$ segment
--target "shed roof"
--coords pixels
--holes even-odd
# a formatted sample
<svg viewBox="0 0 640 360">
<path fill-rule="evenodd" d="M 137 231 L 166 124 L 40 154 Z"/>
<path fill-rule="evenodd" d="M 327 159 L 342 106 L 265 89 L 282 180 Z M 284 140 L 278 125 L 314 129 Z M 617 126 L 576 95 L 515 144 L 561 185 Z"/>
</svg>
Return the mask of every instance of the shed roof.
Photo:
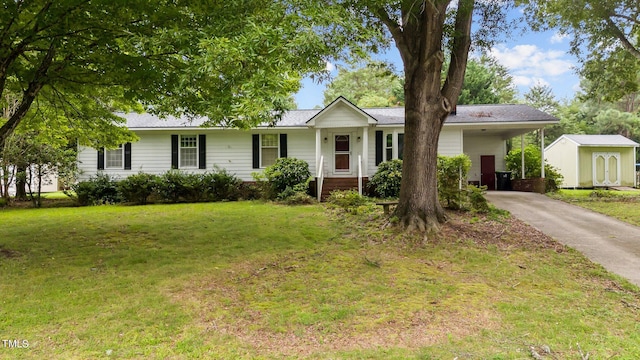
<svg viewBox="0 0 640 360">
<path fill-rule="evenodd" d="M 560 138 L 564 137 L 574 142 L 580 146 L 604 146 L 635 147 L 640 146 L 640 144 L 621 135 L 585 135 L 565 134 Z"/>
</svg>

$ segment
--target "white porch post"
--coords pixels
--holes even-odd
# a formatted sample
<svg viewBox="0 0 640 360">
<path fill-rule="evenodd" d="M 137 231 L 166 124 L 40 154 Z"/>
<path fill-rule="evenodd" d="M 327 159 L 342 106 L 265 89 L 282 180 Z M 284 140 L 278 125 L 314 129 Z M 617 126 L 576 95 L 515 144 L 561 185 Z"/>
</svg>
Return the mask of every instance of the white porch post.
<svg viewBox="0 0 640 360">
<path fill-rule="evenodd" d="M 525 161 L 524 142 L 524 134 L 521 134 L 521 179 L 525 179 Z"/>
<path fill-rule="evenodd" d="M 363 177 L 368 177 L 368 126 L 363 128 L 362 141 L 362 173 Z"/>
<path fill-rule="evenodd" d="M 544 132 L 544 128 L 542 128 L 541 130 L 540 128 L 541 146 L 541 176 L 544 180 L 545 176 L 545 159 Z"/>
<path fill-rule="evenodd" d="M 321 164 L 320 163 L 320 159 L 322 154 L 321 151 L 322 140 L 321 135 L 321 129 L 317 128 L 316 127 L 315 148 L 315 161 L 316 165 L 315 174 L 317 175 L 321 169 L 318 168 L 323 165 Z"/>
</svg>

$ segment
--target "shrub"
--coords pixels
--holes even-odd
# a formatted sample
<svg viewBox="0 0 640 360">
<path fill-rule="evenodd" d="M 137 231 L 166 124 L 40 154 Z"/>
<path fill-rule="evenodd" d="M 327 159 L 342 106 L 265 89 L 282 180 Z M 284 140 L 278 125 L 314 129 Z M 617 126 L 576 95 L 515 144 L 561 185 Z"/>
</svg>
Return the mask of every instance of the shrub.
<svg viewBox="0 0 640 360">
<path fill-rule="evenodd" d="M 176 203 L 185 198 L 189 195 L 189 186 L 186 174 L 177 170 L 169 170 L 160 176 L 157 189 L 158 189 L 158 194 L 162 200 Z"/>
<path fill-rule="evenodd" d="M 101 204 L 111 204 L 120 202 L 117 186 L 117 181 L 113 178 L 106 174 L 99 173 L 96 177 L 91 177 L 89 180 L 80 182 L 72 186 L 72 190 L 75 192 L 77 201 L 79 205 L 83 206 Z"/>
<path fill-rule="evenodd" d="M 472 211 L 483 213 L 486 213 L 490 211 L 489 205 L 484 195 L 485 191 L 487 190 L 487 186 L 478 187 L 471 185 L 467 187 L 467 194 L 469 201 L 470 206 Z"/>
<path fill-rule="evenodd" d="M 367 199 L 363 196 L 359 194 L 357 190 L 335 190 L 337 191 L 332 191 L 326 201 L 330 204 L 341 207 L 348 211 L 352 211 L 363 205 L 367 204 Z"/>
<path fill-rule="evenodd" d="M 398 159 L 387 161 L 379 164 L 378 169 L 369 182 L 370 186 L 374 189 L 377 195 L 383 198 L 395 198 L 399 197 L 401 180 L 402 178 L 402 160 Z"/>
<path fill-rule="evenodd" d="M 538 147 L 530 144 L 525 147 L 524 151 L 525 159 L 524 163 L 525 169 L 525 178 L 541 178 L 541 152 Z M 549 164 L 545 164 L 546 191 L 548 192 L 557 190 L 560 185 L 562 184 L 563 178 L 558 169 Z M 505 158 L 507 170 L 511 171 L 515 174 L 522 174 L 522 153 L 520 148 L 510 150 Z"/>
<path fill-rule="evenodd" d="M 241 188 L 243 183 L 240 179 L 229 173 L 224 169 L 214 167 L 214 171 L 203 175 L 202 180 L 204 184 L 206 195 L 208 200 L 214 201 L 231 200 L 236 201 L 241 195 Z"/>
<path fill-rule="evenodd" d="M 298 191 L 294 191 L 281 201 L 288 205 L 305 205 L 312 204 L 316 203 L 316 199 L 312 197 L 305 192 Z M 287 188 L 290 189 L 292 188 Z"/>
<path fill-rule="evenodd" d="M 264 177 L 273 191 L 272 195 L 276 196 L 285 191 L 289 187 L 293 188 L 295 186 L 307 182 L 311 176 L 308 163 L 306 161 L 294 158 L 278 158 L 275 163 L 264 170 Z"/>
<path fill-rule="evenodd" d="M 471 166 L 471 161 L 467 155 L 463 154 L 451 157 L 443 156 L 438 156 L 438 186 L 439 196 L 447 208 L 458 210 L 463 208 L 463 205 L 466 201 L 467 193 L 460 188 L 460 183 L 466 183 L 467 174 Z"/>
<path fill-rule="evenodd" d="M 146 204 L 149 197 L 156 190 L 159 180 L 159 176 L 140 172 L 139 174 L 129 176 L 118 183 L 118 192 L 123 201 L 130 202 L 142 205 Z"/>
<path fill-rule="evenodd" d="M 191 202 L 199 202 L 205 199 L 206 192 L 208 187 L 204 180 L 205 174 L 182 173 L 181 183 L 183 187 L 184 194 L 182 196 L 184 201 Z"/>
</svg>

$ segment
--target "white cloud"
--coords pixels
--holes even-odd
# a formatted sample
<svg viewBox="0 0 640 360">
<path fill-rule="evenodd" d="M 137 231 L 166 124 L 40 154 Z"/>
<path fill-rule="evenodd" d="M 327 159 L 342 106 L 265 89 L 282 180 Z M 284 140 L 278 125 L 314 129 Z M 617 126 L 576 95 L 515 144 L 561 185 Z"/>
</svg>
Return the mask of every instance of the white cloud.
<svg viewBox="0 0 640 360">
<path fill-rule="evenodd" d="M 550 39 L 550 43 L 552 44 L 556 44 L 564 42 L 565 39 L 569 37 L 569 35 L 558 32 L 555 32 Z"/>
<path fill-rule="evenodd" d="M 332 63 L 328 61 L 326 61 L 326 71 L 333 72 L 331 71 L 335 70 L 335 65 Z"/>
<path fill-rule="evenodd" d="M 523 86 L 530 86 L 537 83 L 549 84 L 552 79 L 569 74 L 574 66 L 572 62 L 566 59 L 566 54 L 562 51 L 542 49 L 535 45 L 518 45 L 511 47 L 500 45 L 491 49 L 490 54 L 501 64 L 508 68 L 510 73 L 513 77 L 516 85 Z"/>
</svg>

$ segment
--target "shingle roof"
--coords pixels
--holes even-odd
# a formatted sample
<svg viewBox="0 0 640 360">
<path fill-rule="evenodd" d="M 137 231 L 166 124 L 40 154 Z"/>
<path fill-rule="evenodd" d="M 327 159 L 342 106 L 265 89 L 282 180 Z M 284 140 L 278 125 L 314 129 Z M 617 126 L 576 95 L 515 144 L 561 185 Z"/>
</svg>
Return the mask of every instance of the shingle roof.
<svg viewBox="0 0 640 360">
<path fill-rule="evenodd" d="M 563 136 L 575 142 L 580 145 L 585 146 L 640 146 L 640 144 L 621 135 L 583 135 L 565 134 Z"/>
<path fill-rule="evenodd" d="M 555 117 L 526 105 L 518 104 L 510 104 L 508 105 L 458 105 L 456 114 L 451 115 L 446 119 L 446 124 L 472 124 L 526 122 L 553 122 L 558 121 Z M 128 113 L 119 115 L 126 119 L 128 128 L 167 128 L 198 127 L 204 123 L 207 118 L 201 117 L 189 118 L 185 117 L 179 118 L 171 116 L 163 118 L 147 113 Z M 362 108 L 364 112 L 376 119 L 379 125 L 404 125 L 404 108 L 400 107 L 394 108 Z M 323 109 L 311 109 L 307 110 L 292 110 L 284 114 L 282 118 L 275 126 L 279 127 L 305 127 L 307 121 L 319 113 Z"/>
</svg>

